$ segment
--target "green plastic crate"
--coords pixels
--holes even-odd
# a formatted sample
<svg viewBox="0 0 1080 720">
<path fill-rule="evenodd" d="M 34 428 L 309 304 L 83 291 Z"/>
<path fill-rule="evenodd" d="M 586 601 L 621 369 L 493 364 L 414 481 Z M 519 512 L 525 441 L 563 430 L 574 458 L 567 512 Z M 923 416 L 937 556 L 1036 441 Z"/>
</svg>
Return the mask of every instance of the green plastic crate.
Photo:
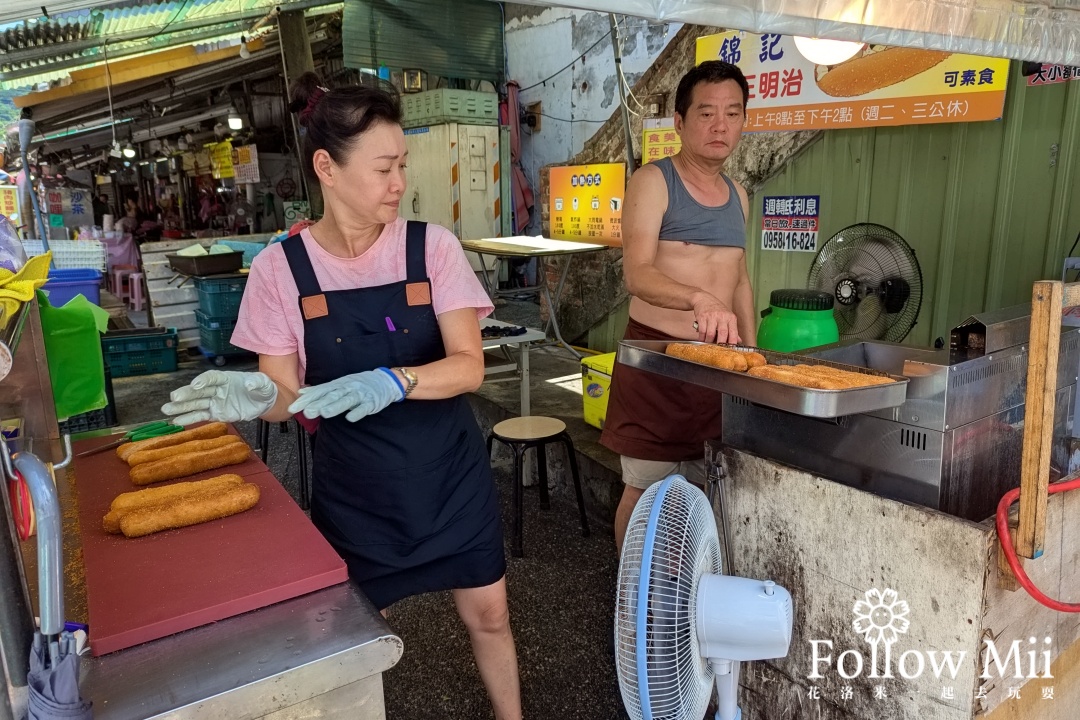
<svg viewBox="0 0 1080 720">
<path fill-rule="evenodd" d="M 238 314 L 247 280 L 247 275 L 230 275 L 222 278 L 210 278 L 200 277 L 194 278 L 199 297 L 200 309 L 206 316 L 217 318 L 235 318 Z"/>
<path fill-rule="evenodd" d="M 178 362 L 177 354 L 178 340 L 178 331 L 170 328 L 167 332 L 142 335 L 127 334 L 111 337 L 107 333 L 102 339 L 102 349 L 105 363 L 109 366 L 112 377 L 124 377 L 176 371 Z"/>
<path fill-rule="evenodd" d="M 495 93 L 443 88 L 441 89 L 402 95 L 402 127 L 411 128 L 450 123 L 457 123 L 477 125 L 499 125 L 499 96 Z"/>
<path fill-rule="evenodd" d="M 213 355 L 247 354 L 251 351 L 233 345 L 229 342 L 236 323 L 236 318 L 220 318 L 208 316 L 200 310 L 196 310 L 195 313 L 200 333 L 200 348 L 206 353 Z"/>
</svg>

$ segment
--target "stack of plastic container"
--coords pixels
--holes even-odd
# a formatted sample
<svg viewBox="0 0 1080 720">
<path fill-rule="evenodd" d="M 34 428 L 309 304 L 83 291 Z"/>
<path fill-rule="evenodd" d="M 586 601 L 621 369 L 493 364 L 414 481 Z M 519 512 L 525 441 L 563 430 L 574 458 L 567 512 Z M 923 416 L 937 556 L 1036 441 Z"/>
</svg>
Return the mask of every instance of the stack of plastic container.
<svg viewBox="0 0 1080 720">
<path fill-rule="evenodd" d="M 231 274 L 217 276 L 195 277 L 195 283 L 199 297 L 200 307 L 195 312 L 200 332 L 200 351 L 216 365 L 221 366 L 225 364 L 229 356 L 248 354 L 248 352 L 229 343 L 238 315 L 241 301 L 247 280 L 247 274 Z"/>
</svg>

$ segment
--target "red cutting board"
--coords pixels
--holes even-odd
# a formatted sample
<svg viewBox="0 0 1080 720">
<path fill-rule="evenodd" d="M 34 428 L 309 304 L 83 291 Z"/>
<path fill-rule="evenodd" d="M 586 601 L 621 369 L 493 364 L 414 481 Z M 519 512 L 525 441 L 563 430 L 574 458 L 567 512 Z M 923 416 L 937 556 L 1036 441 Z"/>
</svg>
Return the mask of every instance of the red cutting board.
<svg viewBox="0 0 1080 720">
<path fill-rule="evenodd" d="M 111 450 L 74 460 L 85 574 L 92 654 L 99 656 L 309 593 L 348 580 L 345 564 L 261 461 L 253 455 L 244 463 L 194 475 L 180 480 L 199 479 L 232 472 L 259 486 L 261 493 L 258 505 L 247 512 L 208 523 L 132 539 L 105 533 L 101 522 L 116 494 L 140 489 L 130 482 L 127 465 Z M 115 436 L 74 442 L 75 454 L 114 440 Z"/>
</svg>

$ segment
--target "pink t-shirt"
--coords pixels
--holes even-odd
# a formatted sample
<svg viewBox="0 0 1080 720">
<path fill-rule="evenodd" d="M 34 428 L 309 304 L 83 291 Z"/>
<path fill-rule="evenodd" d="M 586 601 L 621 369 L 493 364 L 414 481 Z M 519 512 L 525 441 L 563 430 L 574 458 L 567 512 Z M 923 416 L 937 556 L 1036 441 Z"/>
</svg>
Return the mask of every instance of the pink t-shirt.
<svg viewBox="0 0 1080 720">
<path fill-rule="evenodd" d="M 299 354 L 300 383 L 304 383 L 306 364 L 303 318 L 299 309 L 298 291 L 281 243 L 276 243 L 258 254 L 252 263 L 231 343 L 252 352 L 269 355 Z M 332 256 L 316 242 L 307 228 L 300 232 L 322 291 L 333 291 L 372 287 L 400 282 L 406 279 L 406 221 L 399 217 L 395 222 L 386 226 L 378 240 L 359 257 L 349 259 Z M 432 287 L 432 304 L 436 315 L 464 308 L 476 308 L 478 320 L 493 312 L 493 305 L 470 265 L 458 240 L 450 231 L 440 226 L 428 224 L 426 238 L 426 268 Z"/>
</svg>

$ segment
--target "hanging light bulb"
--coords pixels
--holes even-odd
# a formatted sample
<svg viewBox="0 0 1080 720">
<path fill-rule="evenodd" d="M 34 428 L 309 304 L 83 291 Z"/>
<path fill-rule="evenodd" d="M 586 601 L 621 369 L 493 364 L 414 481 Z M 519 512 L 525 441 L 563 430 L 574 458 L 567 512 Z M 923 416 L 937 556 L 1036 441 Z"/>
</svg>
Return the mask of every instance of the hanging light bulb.
<svg viewBox="0 0 1080 720">
<path fill-rule="evenodd" d="M 830 66 L 839 64 L 852 58 L 865 47 L 865 43 L 795 36 L 794 41 L 797 49 L 807 60 L 818 65 Z"/>
<path fill-rule="evenodd" d="M 239 55 L 242 59 L 246 59 L 250 58 L 251 54 L 247 44 L 246 37 L 243 35 L 241 35 L 240 42 L 240 46 Z"/>
<path fill-rule="evenodd" d="M 122 152 L 125 157 L 129 159 L 135 157 L 136 153 L 135 149 L 129 141 L 124 147 Z"/>
<path fill-rule="evenodd" d="M 243 129 L 243 120 L 235 108 L 231 108 L 228 117 L 228 126 L 230 130 L 237 131 Z"/>
</svg>

